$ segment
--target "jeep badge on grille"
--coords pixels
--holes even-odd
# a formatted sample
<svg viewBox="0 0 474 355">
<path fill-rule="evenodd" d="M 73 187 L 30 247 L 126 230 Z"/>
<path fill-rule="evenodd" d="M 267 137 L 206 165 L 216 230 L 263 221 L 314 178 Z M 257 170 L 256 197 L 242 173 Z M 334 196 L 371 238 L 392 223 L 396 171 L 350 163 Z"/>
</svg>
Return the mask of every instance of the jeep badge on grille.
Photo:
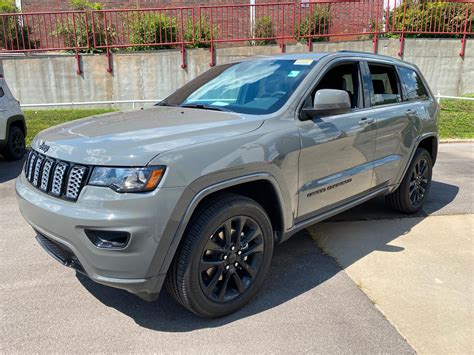
<svg viewBox="0 0 474 355">
<path fill-rule="evenodd" d="M 45 153 L 49 150 L 50 146 L 46 144 L 44 143 L 46 142 L 42 142 L 42 143 L 38 148 L 44 152 Z"/>
</svg>

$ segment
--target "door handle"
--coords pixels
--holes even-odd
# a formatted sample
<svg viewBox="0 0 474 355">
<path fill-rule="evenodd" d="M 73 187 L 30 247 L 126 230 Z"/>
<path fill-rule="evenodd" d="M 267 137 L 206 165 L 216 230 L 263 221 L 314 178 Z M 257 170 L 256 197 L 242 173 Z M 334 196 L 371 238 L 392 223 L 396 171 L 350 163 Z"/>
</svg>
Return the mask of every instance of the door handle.
<svg viewBox="0 0 474 355">
<path fill-rule="evenodd" d="M 417 115 L 417 111 L 412 109 L 408 109 L 408 111 L 407 109 L 405 113 L 406 115 L 407 116 L 415 116 Z"/>
<path fill-rule="evenodd" d="M 373 118 L 363 118 L 357 123 L 360 125 L 367 125 L 371 124 L 375 122 L 375 119 Z"/>
</svg>

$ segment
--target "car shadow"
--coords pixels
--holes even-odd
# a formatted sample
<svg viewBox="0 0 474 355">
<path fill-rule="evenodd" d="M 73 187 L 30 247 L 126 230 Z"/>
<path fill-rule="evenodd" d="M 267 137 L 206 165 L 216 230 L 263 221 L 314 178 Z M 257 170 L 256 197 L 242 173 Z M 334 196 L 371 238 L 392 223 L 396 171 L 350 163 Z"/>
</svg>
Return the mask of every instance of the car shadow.
<svg viewBox="0 0 474 355">
<path fill-rule="evenodd" d="M 6 161 L 2 155 L 0 155 L 0 184 L 14 179 L 18 176 L 19 176 L 22 170 L 24 162 L 24 158 L 20 160 L 16 161 Z"/>
<path fill-rule="evenodd" d="M 261 290 L 254 299 L 240 310 L 228 316 L 217 319 L 203 319 L 187 311 L 171 298 L 165 290 L 162 291 L 158 300 L 150 303 L 142 300 L 128 292 L 112 288 L 95 283 L 81 274 L 76 275 L 81 284 L 102 303 L 132 318 L 139 325 L 149 329 L 167 332 L 189 332 L 197 329 L 218 327 L 271 309 L 289 301 L 319 286 L 341 271 L 340 266 L 330 257 L 326 255 L 318 248 L 309 231 L 305 230 L 295 235 L 288 241 L 276 247 L 270 271 Z M 436 181 L 431 186 L 437 193 L 431 194 L 423 211 L 418 214 L 418 218 L 409 218 L 405 215 L 393 212 L 383 204 L 383 199 L 376 199 L 346 212 L 340 216 L 333 218 L 332 221 L 346 221 L 404 217 L 403 222 L 390 230 L 374 231 L 367 231 L 370 241 L 360 248 L 352 263 L 376 250 L 390 253 L 403 251 L 403 248 L 389 245 L 390 242 L 409 231 L 425 217 L 453 201 L 460 189 L 456 186 Z"/>
<path fill-rule="evenodd" d="M 216 319 L 203 319 L 193 314 L 182 307 L 163 289 L 158 300 L 150 303 L 142 300 L 128 292 L 97 284 L 81 274 L 77 273 L 76 275 L 81 284 L 100 301 L 107 306 L 112 307 L 133 319 L 138 325 L 154 330 L 168 332 L 187 332 L 199 329 L 218 327 L 265 311 L 286 302 L 323 283 L 341 270 L 332 259 L 319 251 L 308 233 L 300 233 L 287 242 L 276 248 L 270 271 L 262 288 L 266 292 L 260 292 L 248 304 L 238 311 L 228 316 Z"/>
<path fill-rule="evenodd" d="M 386 206 L 384 197 L 377 197 L 361 205 L 355 207 L 347 211 L 335 216 L 328 220 L 333 222 L 346 221 L 367 220 L 388 219 L 412 217 L 425 217 L 434 214 L 452 202 L 459 192 L 459 187 L 457 186 L 438 181 L 432 181 L 430 193 L 422 209 L 417 213 L 409 215 L 396 211 Z"/>
</svg>

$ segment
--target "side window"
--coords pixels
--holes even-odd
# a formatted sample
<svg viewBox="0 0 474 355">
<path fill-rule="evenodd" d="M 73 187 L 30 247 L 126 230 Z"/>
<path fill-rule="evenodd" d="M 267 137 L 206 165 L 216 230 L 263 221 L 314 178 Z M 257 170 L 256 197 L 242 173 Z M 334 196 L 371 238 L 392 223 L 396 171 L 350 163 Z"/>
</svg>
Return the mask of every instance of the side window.
<svg viewBox="0 0 474 355">
<path fill-rule="evenodd" d="M 5 93 L 3 89 L 4 88 L 0 86 L 0 98 L 4 97 Z"/>
<path fill-rule="evenodd" d="M 414 70 L 407 68 L 403 67 L 399 67 L 400 77 L 401 75 L 401 81 L 405 92 L 404 101 L 426 100 L 429 99 L 429 94 L 420 77 Z"/>
<path fill-rule="evenodd" d="M 305 99 L 304 107 L 311 107 L 313 104 L 315 94 L 318 90 L 325 89 L 332 89 L 343 90 L 347 92 L 351 101 L 351 108 L 360 108 L 361 104 L 359 82 L 359 67 L 357 63 L 351 63 L 349 64 L 343 64 L 335 66 L 327 72 L 319 82 L 311 94 Z"/>
<path fill-rule="evenodd" d="M 372 83 L 371 102 L 372 106 L 376 106 L 401 102 L 401 97 L 396 72 L 394 67 L 389 65 L 371 64 L 369 62 L 369 69 Z"/>
</svg>

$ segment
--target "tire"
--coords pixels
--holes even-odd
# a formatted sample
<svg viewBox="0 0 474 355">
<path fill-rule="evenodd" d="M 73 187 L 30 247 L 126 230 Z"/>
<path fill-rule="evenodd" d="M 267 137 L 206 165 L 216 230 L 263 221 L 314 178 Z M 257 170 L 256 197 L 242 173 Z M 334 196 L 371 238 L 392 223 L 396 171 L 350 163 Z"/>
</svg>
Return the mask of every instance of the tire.
<svg viewBox="0 0 474 355">
<path fill-rule="evenodd" d="M 6 160 L 13 161 L 22 159 L 26 151 L 25 146 L 25 137 L 23 131 L 19 127 L 15 126 L 11 126 L 8 133 L 8 137 L 6 145 L 3 150 L 2 153 Z"/>
<path fill-rule="evenodd" d="M 422 148 L 418 148 L 415 153 L 415 155 L 399 187 L 392 193 L 386 196 L 386 201 L 388 205 L 394 209 L 407 214 L 412 214 L 418 212 L 422 207 L 430 190 L 432 178 L 432 169 L 433 165 L 431 156 L 428 151 Z"/>
<path fill-rule="evenodd" d="M 263 208 L 253 200 L 239 195 L 225 193 L 210 201 L 200 208 L 190 222 L 179 250 L 178 250 L 168 273 L 165 285 L 168 291 L 180 304 L 197 315 L 208 318 L 224 316 L 238 310 L 254 296 L 262 284 L 270 266 L 273 250 L 273 233 L 270 221 Z"/>
</svg>

